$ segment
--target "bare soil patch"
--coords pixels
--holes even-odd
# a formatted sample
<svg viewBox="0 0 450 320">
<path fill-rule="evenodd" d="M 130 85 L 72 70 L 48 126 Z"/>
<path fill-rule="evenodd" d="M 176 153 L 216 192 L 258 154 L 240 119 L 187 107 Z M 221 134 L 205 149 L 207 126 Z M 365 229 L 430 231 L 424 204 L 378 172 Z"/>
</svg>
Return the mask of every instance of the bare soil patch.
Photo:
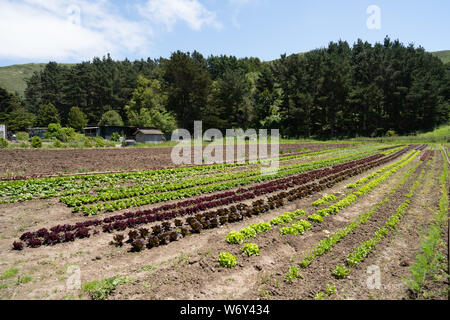
<svg viewBox="0 0 450 320">
<path fill-rule="evenodd" d="M 0 151 L 0 176 L 14 174 L 23 176 L 49 174 L 114 171 L 125 170 L 149 170 L 157 168 L 161 168 L 174 167 L 171 157 L 172 147 L 153 147 L 151 148 L 126 148 L 104 149 L 5 149 Z M 296 144 L 280 144 L 280 150 L 284 153 L 293 153 L 307 148 L 307 151 L 319 151 L 328 148 L 335 148 L 348 147 L 348 144 L 303 143 Z M 248 156 L 248 144 L 246 150 L 246 156 Z M 235 156 L 237 153 L 237 145 L 235 148 Z M 268 151 L 270 156 L 270 145 Z"/>
</svg>

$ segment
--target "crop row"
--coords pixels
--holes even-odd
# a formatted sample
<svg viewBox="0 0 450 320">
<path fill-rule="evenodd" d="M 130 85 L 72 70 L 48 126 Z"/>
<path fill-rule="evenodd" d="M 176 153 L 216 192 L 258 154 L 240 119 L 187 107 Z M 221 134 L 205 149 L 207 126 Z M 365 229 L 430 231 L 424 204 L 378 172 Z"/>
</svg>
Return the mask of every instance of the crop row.
<svg viewBox="0 0 450 320">
<path fill-rule="evenodd" d="M 266 160 L 255 162 L 221 164 L 152 170 L 148 171 L 138 171 L 115 173 L 72 175 L 67 175 L 62 177 L 35 179 L 12 181 L 0 181 L 0 203 L 9 203 L 32 200 L 37 198 L 44 199 L 77 195 L 88 193 L 94 190 L 101 192 L 105 192 L 116 189 L 120 183 L 132 182 L 138 186 L 161 184 L 170 185 L 171 181 L 211 174 L 215 175 L 221 172 L 227 172 L 232 167 L 244 166 L 252 164 L 264 163 Z M 302 154 L 285 157 L 280 157 L 278 161 L 283 161 L 301 157 L 309 157 L 334 152 L 339 153 L 347 151 L 354 152 L 359 152 L 361 148 L 350 148 L 346 149 L 330 149 L 306 154 Z M 367 148 L 362 150 L 374 150 L 374 148 Z"/>
<path fill-rule="evenodd" d="M 332 250 L 335 244 L 347 236 L 361 225 L 366 223 L 380 208 L 390 201 L 390 196 L 396 192 L 411 176 L 417 169 L 420 164 L 419 162 L 417 165 L 407 171 L 407 172 L 397 184 L 391 189 L 386 197 L 378 202 L 376 205 L 361 215 L 354 221 L 349 224 L 344 228 L 334 233 L 330 236 L 320 241 L 314 249 L 300 262 L 300 266 L 304 268 L 310 265 L 313 260 L 318 257 Z"/>
<path fill-rule="evenodd" d="M 244 204 L 240 204 L 227 208 L 195 215 L 195 217 L 189 217 L 186 221 L 191 230 L 187 231 L 182 225 L 181 221 L 178 221 L 173 229 L 166 229 L 162 232 L 153 235 L 147 239 L 139 239 L 137 243 L 131 239 L 130 242 L 133 250 L 138 251 L 142 250 L 142 242 L 146 242 L 146 247 L 151 248 L 155 246 L 166 244 L 171 241 L 175 241 L 185 236 L 189 233 L 199 233 L 204 229 L 211 229 L 227 223 L 231 223 L 243 220 L 244 218 L 262 214 L 272 209 L 283 206 L 286 198 L 290 201 L 303 197 L 328 187 L 324 184 L 318 185 L 314 183 L 309 185 L 300 187 L 287 192 L 282 192 L 274 196 L 267 199 L 267 204 L 265 200 L 259 200 L 254 202 L 251 208 Z M 268 229 L 268 224 L 258 224 L 244 229 L 239 232 L 243 234 L 245 239 L 256 235 L 256 233 L 263 232 Z M 355 174 L 355 167 L 349 166 L 353 169 L 347 169 L 343 172 L 335 174 L 332 181 L 325 182 L 334 184 L 343 179 L 343 174 L 348 175 Z M 156 227 L 158 232 L 161 228 Z"/>
<path fill-rule="evenodd" d="M 104 210 L 111 212 L 132 207 L 137 207 L 149 204 L 159 203 L 165 201 L 181 199 L 185 198 L 218 191 L 228 190 L 237 187 L 259 182 L 287 177 L 311 170 L 341 163 L 348 160 L 361 159 L 362 156 L 373 153 L 373 151 L 354 155 L 321 160 L 308 163 L 295 165 L 292 169 L 288 170 L 280 171 L 274 174 L 260 175 L 252 177 L 246 177 L 239 179 L 203 186 L 199 186 L 176 191 L 157 194 L 146 195 L 128 198 L 111 202 L 100 203 L 96 205 L 88 206 L 74 207 L 73 212 L 77 212 L 81 210 L 87 215 L 94 215 Z M 372 157 L 382 158 L 381 153 Z"/>
<path fill-rule="evenodd" d="M 375 233 L 373 238 L 369 240 L 364 242 L 355 249 L 347 256 L 346 260 L 347 266 L 355 266 L 359 263 L 362 262 L 373 249 L 387 234 L 390 230 L 395 229 L 400 220 L 405 213 L 410 204 L 410 200 L 421 181 L 424 175 L 425 169 L 422 169 L 420 174 L 416 181 L 411 188 L 409 192 L 406 196 L 407 199 L 397 208 L 396 213 L 389 217 L 384 226 L 379 228 Z"/>
<path fill-rule="evenodd" d="M 316 188 L 313 183 L 309 188 L 307 194 L 305 195 L 303 187 L 291 190 L 289 193 L 283 192 L 275 196 L 269 198 L 267 203 L 263 200 L 259 200 L 253 203 L 252 208 L 242 204 L 235 207 L 233 206 L 231 212 L 227 208 L 196 215 L 187 219 L 187 223 L 191 229 L 188 231 L 183 227 L 180 220 L 176 229 L 167 229 L 163 232 L 152 236 L 147 239 L 138 239 L 137 243 L 132 239 L 128 239 L 132 247 L 132 251 L 141 251 L 144 247 L 143 243 L 148 248 L 165 244 L 180 239 L 190 233 L 199 233 L 204 229 L 211 229 L 227 223 L 231 223 L 243 220 L 244 218 L 262 214 L 272 209 L 280 207 L 284 205 L 283 199 L 287 198 L 289 202 L 297 199 L 320 190 L 326 187 L 325 184 Z M 266 231 L 271 228 L 271 224 L 265 223 L 261 223 L 241 229 L 238 233 L 230 233 L 227 240 L 231 242 L 239 242 L 249 238 L 255 237 L 257 233 Z M 332 184 L 342 181 L 342 174 L 337 174 Z M 303 229 L 307 229 L 311 226 L 307 221 L 301 222 Z M 352 169 L 347 169 L 346 175 L 350 175 L 355 171 Z"/>
<path fill-rule="evenodd" d="M 443 230 L 448 227 L 448 220 L 449 198 L 447 186 L 448 172 L 447 162 L 445 156 L 444 150 L 442 148 L 441 152 L 443 160 L 443 167 L 440 179 L 441 195 L 439 203 L 439 209 L 429 226 L 427 231 L 422 237 L 422 243 L 420 251 L 410 269 L 411 274 L 409 279 L 403 279 L 406 284 L 417 297 L 419 296 L 424 285 L 428 278 L 437 279 L 439 275 L 438 274 L 440 261 L 444 260 L 440 245 L 446 242 L 442 242 Z"/>
<path fill-rule="evenodd" d="M 246 227 L 237 232 L 232 230 L 225 238 L 228 243 L 232 244 L 236 244 L 241 243 L 250 238 L 253 238 L 259 233 L 265 232 L 272 229 L 272 226 L 277 226 L 288 223 L 300 216 L 305 215 L 305 211 L 300 209 L 293 212 L 287 212 L 282 214 L 278 217 L 271 219 L 270 223 L 264 222 L 257 224 L 253 224 Z"/>
<path fill-rule="evenodd" d="M 347 188 L 352 189 L 357 187 L 369 181 L 383 173 L 389 170 L 398 164 L 397 161 L 396 163 L 392 163 L 391 165 L 386 166 L 367 176 L 361 179 L 360 179 L 354 183 L 350 184 L 346 186 Z M 413 151 L 406 156 L 401 160 L 406 160 L 413 152 Z"/>
<path fill-rule="evenodd" d="M 170 181 L 182 179 L 186 177 L 194 177 L 206 174 L 220 172 L 228 170 L 225 165 L 210 165 L 212 166 L 183 168 L 177 169 L 166 169 L 150 171 L 143 171 L 127 173 L 101 174 L 94 174 L 82 176 L 69 176 L 54 178 L 34 179 L 23 181 L 16 181 L 0 182 L 0 192 L 1 202 L 13 202 L 30 200 L 36 198 L 51 198 L 59 196 L 65 196 L 81 194 L 89 192 L 97 187 L 109 189 L 116 187 L 120 182 L 125 183 L 131 181 L 140 184 L 144 183 L 149 180 L 153 183 L 170 183 Z"/>
<path fill-rule="evenodd" d="M 84 222 L 80 222 L 73 225 L 58 225 L 50 228 L 50 231 L 44 228 L 34 232 L 27 232 L 21 235 L 20 239 L 25 242 L 31 247 L 37 246 L 37 242 L 44 244 L 51 233 L 54 239 L 58 234 L 59 242 L 71 241 L 72 238 L 70 234 L 66 238 L 66 233 L 72 233 L 80 229 L 85 230 L 94 226 L 102 226 L 104 232 L 112 232 L 113 230 L 122 231 L 128 228 L 133 228 L 143 224 L 170 219 L 188 214 L 193 214 L 210 207 L 224 205 L 235 201 L 241 201 L 246 199 L 250 199 L 255 196 L 249 192 L 242 194 L 245 189 L 240 189 L 241 197 L 232 192 L 228 192 L 217 195 L 170 204 L 149 210 L 134 212 L 129 212 L 124 214 L 106 218 L 102 220 L 93 220 Z M 327 168 L 310 172 L 304 173 L 296 177 L 291 177 L 292 182 L 305 183 L 318 177 L 322 177 L 332 174 L 336 176 L 333 181 L 321 181 L 322 185 L 313 184 L 292 190 L 290 194 L 283 192 L 275 197 L 281 198 L 288 197 L 291 202 L 296 198 L 305 196 L 314 192 L 322 189 L 337 181 L 341 181 L 346 176 L 357 174 L 362 170 L 382 163 L 382 159 L 374 160 L 373 156 L 368 158 L 353 161 L 336 166 L 333 168 Z M 267 192 L 274 192 L 276 189 L 272 182 L 265 185 L 259 186 L 268 188 Z M 286 179 L 280 179 L 280 183 L 279 188 L 287 188 Z M 185 206 L 193 206 L 195 207 L 184 208 L 174 211 L 166 211 Z M 273 208 L 279 203 L 279 199 L 274 203 L 269 204 L 269 208 Z M 384 158 L 384 161 L 388 161 L 396 155 Z M 226 198 L 213 201 L 221 196 Z M 252 210 L 257 213 L 262 208 Z M 370 158 L 372 162 L 364 164 Z M 355 167 L 356 164 L 360 164 L 361 168 Z M 85 237 L 83 233 L 77 237 Z M 29 244 L 32 239 L 33 241 L 32 245 Z M 231 220 L 234 219 L 232 215 Z"/>
<path fill-rule="evenodd" d="M 420 160 L 422 161 L 426 161 L 429 157 L 430 161 L 432 159 L 434 155 L 434 151 L 432 150 L 426 150 L 422 156 Z"/>
<path fill-rule="evenodd" d="M 358 197 L 366 194 L 377 186 L 384 181 L 399 169 L 406 165 L 413 160 L 417 152 L 412 157 L 407 160 L 402 159 L 398 161 L 396 166 L 390 170 L 380 178 L 370 182 L 363 186 L 355 192 L 347 196 L 343 199 L 337 203 L 332 205 L 327 208 L 317 211 L 317 214 L 310 215 L 307 219 L 313 222 L 319 223 L 323 222 L 323 218 L 331 214 L 335 214 L 344 208 L 350 205 L 356 201 Z M 290 226 L 284 228 L 280 231 L 283 235 L 287 234 L 291 234 L 295 235 L 302 234 L 312 226 L 306 221 L 301 221 Z"/>
<path fill-rule="evenodd" d="M 282 235 L 291 234 L 295 235 L 302 234 L 312 226 L 306 220 L 302 220 L 295 223 L 290 226 L 282 228 L 280 231 Z M 283 214 L 278 217 L 271 220 L 270 223 L 262 223 L 268 225 L 279 225 L 288 223 L 295 219 L 299 216 L 305 215 L 305 211 L 300 209 L 294 212 L 287 212 Z M 245 228 L 238 232 L 233 231 L 228 234 L 226 238 L 228 243 L 240 243 L 247 239 L 245 230 L 255 225 L 250 225 L 249 227 Z M 313 205 L 318 206 L 336 200 L 336 196 L 332 195 L 326 195 L 317 201 L 313 202 Z M 323 217 L 317 214 L 313 214 L 308 217 L 308 220 L 319 223 L 323 221 Z M 396 165 L 398 165 L 402 162 L 406 160 L 413 152 L 412 152 L 400 160 L 386 167 L 391 168 Z M 267 228 L 261 232 L 263 232 L 271 229 L 272 228 Z"/>
<path fill-rule="evenodd" d="M 9 190 L 9 195 L 18 195 L 25 192 L 27 187 L 34 186 L 42 186 L 38 189 L 50 190 L 54 193 L 64 182 L 71 182 L 69 189 L 73 183 L 80 181 L 90 182 L 96 185 L 100 182 L 103 184 L 108 183 L 116 185 L 118 181 L 142 181 L 148 179 L 155 179 L 163 181 L 165 176 L 174 177 L 189 176 L 211 172 L 222 171 L 226 171 L 230 168 L 264 163 L 273 160 L 269 158 L 257 161 L 250 161 L 239 163 L 212 164 L 185 166 L 172 168 L 163 168 L 140 171 L 132 170 L 117 172 L 71 174 L 60 176 L 56 176 L 24 177 L 5 178 L 0 179 L 0 197 L 5 197 L 4 191 Z M 329 153 L 351 151 L 358 148 L 347 148 L 329 149 L 316 152 L 304 152 L 281 157 L 277 157 L 278 161 L 285 161 L 302 157 L 311 157 Z"/>
<path fill-rule="evenodd" d="M 338 200 L 336 196 L 331 194 L 332 195 L 325 195 L 320 199 L 313 202 L 312 205 L 316 207 L 326 204 L 328 204 L 330 202 Z"/>
<path fill-rule="evenodd" d="M 300 216 L 305 216 L 305 211 L 300 209 L 293 212 L 288 212 L 284 213 L 278 217 L 274 218 L 268 223 L 261 223 L 270 226 L 277 226 L 289 223 L 293 220 Z M 302 234 L 307 230 L 311 228 L 311 225 L 306 220 L 302 220 L 294 223 L 290 226 L 282 228 L 280 231 L 282 235 L 291 234 L 295 235 Z M 226 241 L 229 243 L 241 243 L 245 240 L 249 238 L 245 236 L 249 234 L 246 230 L 255 225 L 251 225 L 245 228 L 238 232 L 233 231 L 229 233 L 226 237 Z M 336 200 L 336 197 L 333 195 L 325 195 L 323 198 L 313 203 L 317 205 L 328 203 L 327 202 Z M 323 220 L 322 216 L 315 214 L 317 215 L 310 215 L 308 219 L 314 222 L 322 222 Z M 393 164 L 398 164 L 405 160 L 409 155 L 408 156 Z M 271 228 L 267 228 L 260 232 L 271 230 Z M 256 232 L 255 234 L 250 237 L 256 236 Z"/>
<path fill-rule="evenodd" d="M 415 148 L 415 150 L 419 150 L 420 151 L 424 150 L 429 146 L 426 144 L 422 144 L 424 145 L 421 145 Z"/>
<path fill-rule="evenodd" d="M 305 215 L 305 211 L 300 209 L 293 212 L 287 212 L 271 220 L 270 223 L 264 222 L 257 224 L 253 224 L 243 228 L 239 232 L 231 231 L 225 238 L 227 242 L 232 244 L 241 243 L 248 239 L 256 237 L 258 233 L 266 232 L 272 229 L 272 226 L 276 226 L 289 223 L 299 217 Z M 310 222 L 306 220 L 300 220 L 287 227 L 282 228 L 279 232 L 283 235 L 301 235 L 312 227 Z M 323 220 L 322 216 L 315 214 L 308 216 L 308 219 L 312 222 L 321 223 Z M 360 223 L 364 223 L 378 208 L 387 201 L 385 200 L 374 210 L 364 215 L 360 222 Z M 396 165 L 398 166 L 410 156 L 414 151 L 405 157 L 393 164 L 386 167 L 391 168 Z M 397 188 L 406 181 L 406 179 L 415 169 L 414 167 L 397 187 L 390 192 L 395 192 L 396 188 Z M 325 196 L 320 200 L 326 200 L 325 202 L 337 200 L 329 196 Z M 351 226 L 355 227 L 353 223 Z"/>
<path fill-rule="evenodd" d="M 416 152 L 407 160 L 402 162 L 398 165 L 388 171 L 378 178 L 364 185 L 356 191 L 348 195 L 337 203 L 332 205 L 327 208 L 316 211 L 320 216 L 325 217 L 331 214 L 335 214 L 344 208 L 350 205 L 356 201 L 358 197 L 362 196 L 369 192 L 383 182 L 389 177 L 401 168 L 409 164 L 416 157 L 418 153 Z"/>
<path fill-rule="evenodd" d="M 63 197 L 59 200 L 70 207 L 75 207 L 95 202 L 116 200 L 162 192 L 172 191 L 190 188 L 197 186 L 205 185 L 233 180 L 237 180 L 253 176 L 262 175 L 260 167 L 243 172 L 235 173 L 227 173 L 216 176 L 208 177 L 203 176 L 190 178 L 177 183 L 171 183 L 169 182 L 178 179 L 165 179 L 166 183 L 164 184 L 149 185 L 145 186 L 134 186 L 126 188 L 108 190 L 95 195 L 91 194 L 83 195 L 72 197 Z M 290 169 L 294 169 L 301 166 L 305 166 L 305 164 L 295 164 L 291 165 L 285 166 L 279 168 L 279 171 L 286 171 Z"/>
</svg>

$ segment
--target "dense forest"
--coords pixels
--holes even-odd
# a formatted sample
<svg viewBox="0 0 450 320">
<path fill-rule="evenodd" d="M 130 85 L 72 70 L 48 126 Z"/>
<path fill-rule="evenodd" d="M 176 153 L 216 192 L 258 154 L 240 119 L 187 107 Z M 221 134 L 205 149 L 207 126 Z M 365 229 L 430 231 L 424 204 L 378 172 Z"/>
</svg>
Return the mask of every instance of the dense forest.
<svg viewBox="0 0 450 320">
<path fill-rule="evenodd" d="M 328 47 L 289 56 L 283 55 L 275 61 L 262 62 L 257 58 L 238 59 L 232 56 L 210 56 L 206 58 L 199 53 L 174 52 L 169 59 L 151 59 L 135 61 L 113 61 L 109 55 L 70 66 L 63 66 L 51 61 L 41 72 L 35 72 L 27 82 L 24 100 L 0 88 L 0 123 L 6 123 L 11 131 L 19 131 L 31 126 L 46 126 L 50 123 L 59 122 L 64 126 L 72 126 L 76 122 L 79 130 L 83 125 L 116 124 L 159 127 L 168 133 L 176 127 L 192 129 L 194 120 L 203 120 L 203 128 L 279 128 L 284 137 L 338 138 L 361 136 L 382 136 L 389 132 L 408 134 L 431 130 L 441 124 L 448 122 L 450 109 L 450 64 L 445 64 L 420 47 L 406 46 L 387 37 L 383 43 L 372 44 L 359 40 L 352 46 L 342 41 L 329 43 Z"/>
</svg>

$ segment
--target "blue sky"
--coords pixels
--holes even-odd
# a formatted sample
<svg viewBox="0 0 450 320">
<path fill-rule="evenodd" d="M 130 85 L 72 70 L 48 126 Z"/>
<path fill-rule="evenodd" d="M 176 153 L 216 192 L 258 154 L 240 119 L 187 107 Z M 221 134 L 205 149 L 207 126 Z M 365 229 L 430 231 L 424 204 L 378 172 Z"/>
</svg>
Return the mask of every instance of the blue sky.
<svg viewBox="0 0 450 320">
<path fill-rule="evenodd" d="M 57 0 L 0 0 L 0 66 L 23 63 L 56 61 L 61 62 L 80 62 L 110 53 L 114 59 L 131 59 L 169 57 L 171 52 L 178 50 L 189 51 L 197 50 L 207 56 L 211 54 L 226 54 L 240 57 L 253 56 L 266 60 L 276 59 L 283 53 L 292 54 L 326 46 L 330 41 L 345 40 L 352 43 L 359 38 L 373 43 L 382 41 L 386 34 L 407 44 L 412 43 L 423 46 L 426 50 L 433 51 L 450 49 L 449 35 L 450 25 L 450 1 L 444 0 L 423 1 L 329 0 L 143 0 L 136 1 L 76 0 L 67 1 Z M 375 13 L 366 11 L 372 4 L 379 8 L 379 29 L 369 29 L 366 22 Z"/>
</svg>

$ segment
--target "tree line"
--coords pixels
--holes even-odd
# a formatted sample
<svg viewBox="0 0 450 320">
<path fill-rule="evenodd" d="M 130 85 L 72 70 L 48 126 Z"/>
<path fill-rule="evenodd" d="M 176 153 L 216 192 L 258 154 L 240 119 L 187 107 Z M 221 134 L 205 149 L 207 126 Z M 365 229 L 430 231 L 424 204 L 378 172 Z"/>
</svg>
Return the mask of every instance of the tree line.
<svg viewBox="0 0 450 320">
<path fill-rule="evenodd" d="M 383 43 L 372 44 L 359 40 L 351 46 L 346 41 L 332 42 L 326 47 L 302 54 L 284 55 L 272 62 L 262 62 L 257 58 L 238 58 L 226 55 L 205 57 L 198 52 L 175 52 L 167 59 L 163 58 L 132 61 L 114 61 L 109 55 L 70 66 L 62 66 L 54 62 L 49 62 L 41 72 L 35 72 L 27 82 L 24 100 L 0 88 L 0 123 L 6 123 L 11 131 L 22 130 L 32 126 L 46 126 L 50 123 L 59 123 L 81 130 L 84 125 L 127 125 L 157 127 L 168 133 L 178 127 L 192 130 L 194 120 L 203 120 L 203 128 L 217 128 L 223 130 L 230 128 L 279 128 L 282 135 L 288 137 L 337 138 L 364 136 L 383 136 L 387 133 L 410 134 L 430 130 L 449 121 L 450 103 L 450 66 L 419 47 L 406 46 L 397 40 L 393 41 L 386 36 Z"/>
</svg>

